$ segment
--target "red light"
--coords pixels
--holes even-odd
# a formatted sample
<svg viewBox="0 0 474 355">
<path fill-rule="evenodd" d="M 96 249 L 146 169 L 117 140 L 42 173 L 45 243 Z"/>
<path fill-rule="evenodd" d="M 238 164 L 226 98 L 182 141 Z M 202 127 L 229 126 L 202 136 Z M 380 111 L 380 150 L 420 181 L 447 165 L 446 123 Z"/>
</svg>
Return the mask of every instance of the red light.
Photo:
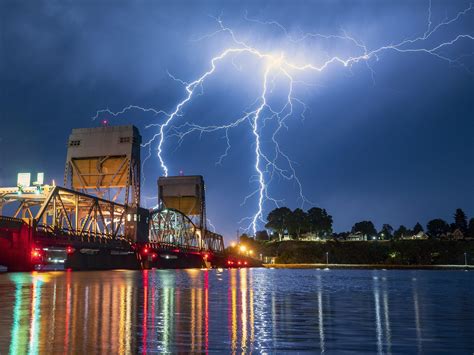
<svg viewBox="0 0 474 355">
<path fill-rule="evenodd" d="M 33 250 L 32 253 L 32 257 L 37 258 L 40 256 L 40 252 L 36 250 Z"/>
<path fill-rule="evenodd" d="M 229 260 L 228 262 L 227 260 L 227 264 L 230 265 L 233 263 Z"/>
<path fill-rule="evenodd" d="M 74 249 L 70 246 L 69 245 L 66 249 L 67 254 L 70 254 L 74 252 Z"/>
<path fill-rule="evenodd" d="M 206 259 L 208 259 L 209 255 L 207 254 L 208 253 L 204 254 L 203 258 Z"/>
<path fill-rule="evenodd" d="M 244 265 L 247 265 L 248 264 L 246 260 L 244 263 Z"/>
<path fill-rule="evenodd" d="M 147 254 L 149 250 L 147 249 L 149 248 L 144 248 L 143 251 L 144 254 Z"/>
<path fill-rule="evenodd" d="M 241 261 L 238 261 L 238 265 L 241 265 Z"/>
<path fill-rule="evenodd" d="M 155 254 L 154 252 L 152 255 L 152 258 L 156 258 L 157 256 L 156 252 Z"/>
</svg>

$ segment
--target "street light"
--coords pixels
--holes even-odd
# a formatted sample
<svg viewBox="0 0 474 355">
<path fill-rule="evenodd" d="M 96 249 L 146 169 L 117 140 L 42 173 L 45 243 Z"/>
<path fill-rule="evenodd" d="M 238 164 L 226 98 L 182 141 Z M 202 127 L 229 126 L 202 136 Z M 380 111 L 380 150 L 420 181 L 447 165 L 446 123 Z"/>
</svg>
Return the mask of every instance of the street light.
<svg viewBox="0 0 474 355">
<path fill-rule="evenodd" d="M 231 246 L 233 249 L 236 245 L 236 242 L 234 241 L 231 242 Z"/>
<path fill-rule="evenodd" d="M 326 264 L 328 265 L 329 264 L 328 260 L 328 256 L 329 254 L 327 251 L 326 253 Z"/>
<path fill-rule="evenodd" d="M 246 250 L 246 247 L 243 245 L 240 246 L 240 251 L 243 252 L 247 251 Z"/>
</svg>

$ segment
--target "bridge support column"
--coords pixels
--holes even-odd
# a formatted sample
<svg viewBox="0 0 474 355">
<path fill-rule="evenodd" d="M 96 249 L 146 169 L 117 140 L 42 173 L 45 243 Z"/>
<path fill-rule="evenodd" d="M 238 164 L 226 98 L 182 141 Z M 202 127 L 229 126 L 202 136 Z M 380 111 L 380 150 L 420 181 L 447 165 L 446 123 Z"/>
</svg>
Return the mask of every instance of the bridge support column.
<svg viewBox="0 0 474 355">
<path fill-rule="evenodd" d="M 20 224 L 16 226 L 8 226 L 5 228 L 0 228 L 0 264 L 6 266 L 9 271 L 30 271 L 34 269 L 35 263 L 40 263 L 41 253 L 34 254 L 33 233 L 34 230 L 31 224 L 28 224 L 19 220 Z"/>
<path fill-rule="evenodd" d="M 102 249 L 95 251 L 81 252 L 81 250 L 77 250 L 70 254 L 69 253 L 65 263 L 65 268 L 69 268 L 75 270 L 99 270 L 122 269 L 131 269 L 133 270 L 140 269 L 140 265 L 136 257 L 136 253 L 120 254 L 116 254 L 112 251 L 104 249 Z"/>
</svg>

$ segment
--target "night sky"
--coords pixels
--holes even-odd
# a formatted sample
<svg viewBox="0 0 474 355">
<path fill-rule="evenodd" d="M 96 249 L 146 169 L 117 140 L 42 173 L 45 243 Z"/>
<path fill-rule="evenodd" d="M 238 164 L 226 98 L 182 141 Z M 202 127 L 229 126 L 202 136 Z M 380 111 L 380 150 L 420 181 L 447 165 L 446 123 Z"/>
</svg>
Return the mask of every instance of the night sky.
<svg viewBox="0 0 474 355">
<path fill-rule="evenodd" d="M 226 33 L 200 38 L 219 29 L 214 17 L 219 16 L 241 39 L 262 50 L 312 62 L 320 62 L 325 53 L 347 55 L 355 49 L 343 43 L 315 38 L 292 43 L 278 27 L 246 21 L 245 16 L 263 21 L 276 20 L 296 36 L 302 32 L 339 33 L 344 30 L 364 42 L 370 49 L 422 34 L 426 30 L 428 2 L 415 1 L 285 1 L 192 2 L 178 1 L 20 1 L 0 0 L 0 186 L 15 186 L 17 171 L 44 172 L 47 180 L 63 181 L 68 134 L 73 128 L 100 126 L 100 120 L 91 120 L 99 109 L 118 111 L 129 104 L 172 111 L 185 94 L 183 86 L 169 77 L 168 72 L 185 81 L 193 81 L 210 68 L 209 60 L 233 43 Z M 303 120 L 297 113 L 287 120 L 287 126 L 279 135 L 280 147 L 292 159 L 309 203 L 304 208 L 315 206 L 326 208 L 333 217 L 335 231 L 349 230 L 356 221 L 370 219 L 379 227 L 386 222 L 397 228 L 401 223 L 411 228 L 418 221 L 425 225 L 429 219 L 440 217 L 451 222 L 455 208 L 462 207 L 469 217 L 474 215 L 474 61 L 474 41 L 463 40 L 442 52 L 452 58 L 459 58 L 467 67 L 460 67 L 426 54 L 385 52 L 370 62 L 375 77 L 363 62 L 348 68 L 336 64 L 321 73 L 310 73 L 297 76 L 303 82 L 295 91 L 308 108 Z M 241 219 L 256 211 L 255 195 L 241 206 L 245 196 L 255 190 L 254 171 L 254 140 L 248 123 L 229 133 L 232 148 L 220 166 L 215 163 L 227 147 L 223 132 L 201 136 L 194 134 L 187 137 L 179 147 L 174 137 L 165 140 L 164 153 L 171 174 L 203 174 L 207 185 L 208 217 L 228 241 L 235 236 Z M 225 60 L 211 79 L 204 84 L 202 94 L 188 104 L 176 123 L 221 124 L 234 120 L 258 97 L 262 87 L 262 67 L 258 60 L 247 57 L 235 61 Z M 164 118 L 132 109 L 119 117 L 100 116 L 115 125 L 135 124 L 146 141 L 157 132 L 157 127 L 144 128 L 149 124 L 162 122 Z M 151 208 L 156 202 L 156 180 L 161 173 L 158 160 L 154 154 L 145 164 L 142 200 Z M 268 191 L 291 208 L 300 206 L 297 185 L 275 177 Z M 433 1 L 432 22 L 436 23 L 468 7 L 468 1 Z M 474 10 L 439 33 L 438 39 L 449 39 L 460 33 L 474 34 Z M 280 105 L 285 85 L 278 82 L 271 104 Z M 262 137 L 263 147 L 271 149 L 271 135 Z M 275 206 L 268 202 L 265 206 L 265 216 Z"/>
</svg>

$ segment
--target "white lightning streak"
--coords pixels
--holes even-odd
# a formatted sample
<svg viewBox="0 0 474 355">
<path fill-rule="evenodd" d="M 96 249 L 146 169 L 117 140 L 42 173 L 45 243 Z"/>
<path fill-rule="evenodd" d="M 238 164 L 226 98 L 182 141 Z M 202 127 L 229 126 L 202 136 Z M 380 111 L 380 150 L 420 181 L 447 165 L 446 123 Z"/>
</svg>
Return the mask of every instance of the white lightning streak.
<svg viewBox="0 0 474 355">
<path fill-rule="evenodd" d="M 255 165 L 255 169 L 258 175 L 259 191 L 258 205 L 259 207 L 257 212 L 254 216 L 252 222 L 252 228 L 254 232 L 256 232 L 257 226 L 257 220 L 261 219 L 263 210 L 263 205 L 264 191 L 266 190 L 266 186 L 264 178 L 264 174 L 260 168 L 260 159 L 262 155 L 260 137 L 258 125 L 260 114 L 266 105 L 267 84 L 268 76 L 271 68 L 269 65 L 265 71 L 263 82 L 263 92 L 261 98 L 261 104 L 255 112 L 253 120 L 253 133 L 255 137 L 255 154 L 256 158 Z"/>
<path fill-rule="evenodd" d="M 302 100 L 294 96 L 294 86 L 303 82 L 294 79 L 293 74 L 305 71 L 321 72 L 332 66 L 350 67 L 358 63 L 364 63 L 370 71 L 373 81 L 375 72 L 370 65 L 371 59 L 380 60 L 379 55 L 385 52 L 408 53 L 423 53 L 469 70 L 469 68 L 459 60 L 464 57 L 452 58 L 441 51 L 463 40 L 474 40 L 474 35 L 466 33 L 457 34 L 445 41 L 435 40 L 436 35 L 441 29 L 446 28 L 470 13 L 474 9 L 472 4 L 451 18 L 447 18 L 437 24 L 433 24 L 431 1 L 429 1 L 427 23 L 424 31 L 421 35 L 371 49 L 364 43 L 342 30 L 340 34 L 301 33 L 297 36 L 291 35 L 285 26 L 274 20 L 264 21 L 249 18 L 245 13 L 246 20 L 257 25 L 276 26 L 290 43 L 296 44 L 309 40 L 344 41 L 358 52 L 348 57 L 326 55 L 326 59 L 319 63 L 292 61 L 281 52 L 277 55 L 272 52 L 266 52 L 238 39 L 233 30 L 225 25 L 220 17 L 216 18 L 218 29 L 213 33 L 203 36 L 197 40 L 209 39 L 220 34 L 229 35 L 232 45 L 210 60 L 209 69 L 192 82 L 183 81 L 168 73 L 169 77 L 183 85 L 185 89 L 185 96 L 170 113 L 163 111 L 131 105 L 117 112 L 113 112 L 108 109 L 97 111 L 94 120 L 103 114 L 117 116 L 135 108 L 164 118 L 164 122 L 148 125 L 147 127 L 158 126 L 159 130 L 150 140 L 141 146 L 149 148 L 150 157 L 152 144 L 158 139 L 157 154 L 164 175 L 168 176 L 169 171 L 163 156 L 164 144 L 167 137 L 177 137 L 179 146 L 186 137 L 193 133 L 203 134 L 223 131 L 226 144 L 225 152 L 219 157 L 217 163 L 221 164 L 231 148 L 229 131 L 248 122 L 254 137 L 255 175 L 251 181 L 257 183 L 257 188 L 244 198 L 243 204 L 250 198 L 257 197 L 257 210 L 252 217 L 245 217 L 241 221 L 250 220 L 249 228 L 255 234 L 259 225 L 263 220 L 264 205 L 268 201 L 278 206 L 281 201 L 271 196 L 268 190 L 269 185 L 275 177 L 294 182 L 298 188 L 301 204 L 308 202 L 303 193 L 303 187 L 297 175 L 294 163 L 278 144 L 278 134 L 283 128 L 287 129 L 285 121 L 295 114 L 295 106 L 302 107 L 300 115 L 303 119 L 308 107 Z M 237 70 L 243 70 L 234 62 L 241 54 L 248 54 L 263 62 L 264 68 L 262 79 L 262 93 L 244 113 L 229 124 L 204 126 L 189 122 L 178 125 L 173 124 L 177 118 L 184 115 L 183 110 L 197 94 L 196 89 L 202 89 L 205 81 L 215 73 L 218 64 L 228 58 Z M 268 97 L 272 92 L 278 75 L 287 79 L 288 85 L 286 101 L 280 110 L 273 109 L 268 103 Z M 262 147 L 261 133 L 267 122 L 273 120 L 278 124 L 270 137 L 275 149 L 271 156 Z M 279 163 L 281 158 L 285 162 L 286 168 Z"/>
</svg>

